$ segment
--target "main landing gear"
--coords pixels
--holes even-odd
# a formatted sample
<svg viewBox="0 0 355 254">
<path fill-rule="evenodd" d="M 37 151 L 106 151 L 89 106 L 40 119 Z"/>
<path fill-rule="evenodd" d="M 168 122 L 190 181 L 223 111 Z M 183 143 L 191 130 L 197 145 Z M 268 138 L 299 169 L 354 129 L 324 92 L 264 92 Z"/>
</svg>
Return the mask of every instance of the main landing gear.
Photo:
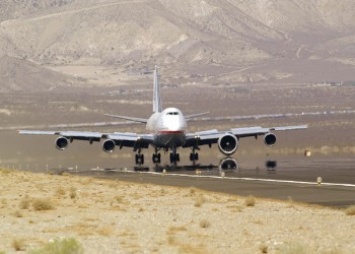
<svg viewBox="0 0 355 254">
<path fill-rule="evenodd" d="M 144 164 L 144 155 L 140 153 L 142 152 L 140 150 L 135 156 L 135 161 L 137 165 L 141 165 Z"/>
<path fill-rule="evenodd" d="M 158 149 L 155 149 L 155 152 L 152 156 L 152 162 L 156 164 L 160 164 L 161 162 L 161 155 L 162 154 L 158 153 Z"/>
<path fill-rule="evenodd" d="M 194 163 L 199 160 L 199 154 L 196 152 L 195 151 L 196 148 L 194 147 L 192 147 L 192 152 L 190 154 L 190 161 L 192 161 Z"/>
<path fill-rule="evenodd" d="M 180 154 L 178 153 L 177 152 L 174 148 L 170 154 L 170 163 L 173 164 L 177 164 L 179 161 L 180 163 Z M 135 164 L 140 166 L 144 164 L 144 156 L 141 152 L 141 150 L 138 150 L 138 152 L 135 156 L 135 162 L 137 163 Z M 199 154 L 195 151 L 196 149 L 199 150 L 198 148 L 194 147 L 193 146 L 192 151 L 190 154 L 190 161 L 194 163 L 199 160 Z M 161 162 L 161 155 L 158 151 L 158 149 L 155 149 L 155 153 L 153 153 L 152 158 L 152 162 L 155 164 L 160 164 Z"/>
</svg>

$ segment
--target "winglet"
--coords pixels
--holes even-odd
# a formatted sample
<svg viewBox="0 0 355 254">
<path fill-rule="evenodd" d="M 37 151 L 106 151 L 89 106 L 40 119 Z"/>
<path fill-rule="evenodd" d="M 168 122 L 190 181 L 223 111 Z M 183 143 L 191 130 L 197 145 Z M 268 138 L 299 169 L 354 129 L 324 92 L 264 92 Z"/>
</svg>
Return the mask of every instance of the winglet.
<svg viewBox="0 0 355 254">
<path fill-rule="evenodd" d="M 154 113 L 161 112 L 162 110 L 160 94 L 159 88 L 158 71 L 158 66 L 155 66 L 154 75 L 154 79 L 153 96 L 153 111 Z"/>
</svg>

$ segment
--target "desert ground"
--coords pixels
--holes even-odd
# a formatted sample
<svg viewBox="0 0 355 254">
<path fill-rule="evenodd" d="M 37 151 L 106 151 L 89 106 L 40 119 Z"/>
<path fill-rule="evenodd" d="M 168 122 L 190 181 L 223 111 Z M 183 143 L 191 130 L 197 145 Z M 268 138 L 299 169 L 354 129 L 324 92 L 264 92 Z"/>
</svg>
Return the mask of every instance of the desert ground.
<svg viewBox="0 0 355 254">
<path fill-rule="evenodd" d="M 67 248 L 73 247 L 74 253 L 138 253 L 347 253 L 354 253 L 355 249 L 355 215 L 354 207 L 340 210 L 297 203 L 290 200 L 285 202 L 207 192 L 194 188 L 181 188 L 98 179 L 83 176 L 42 174 L 2 169 L 0 173 L 1 183 L 0 224 L 0 253 L 55 253 L 48 251 L 66 244 Z"/>
</svg>

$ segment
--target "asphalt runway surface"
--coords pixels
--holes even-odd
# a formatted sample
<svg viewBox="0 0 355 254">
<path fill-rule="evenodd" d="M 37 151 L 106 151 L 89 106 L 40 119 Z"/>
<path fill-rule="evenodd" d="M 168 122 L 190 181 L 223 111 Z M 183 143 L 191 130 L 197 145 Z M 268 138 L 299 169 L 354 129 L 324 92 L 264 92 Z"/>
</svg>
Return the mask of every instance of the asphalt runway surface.
<svg viewBox="0 0 355 254">
<path fill-rule="evenodd" d="M 186 167 L 182 166 L 170 168 L 169 167 L 124 169 L 100 169 L 76 172 L 80 175 L 88 175 L 96 177 L 133 182 L 182 187 L 194 187 L 209 191 L 246 196 L 251 195 L 258 197 L 282 200 L 289 200 L 334 207 L 347 207 L 355 204 L 355 159 L 349 158 L 330 159 L 288 160 L 278 161 L 276 167 L 254 168 L 245 166 L 242 168 L 224 170 L 218 169 L 217 165 L 199 165 L 195 167 L 190 166 Z"/>
</svg>

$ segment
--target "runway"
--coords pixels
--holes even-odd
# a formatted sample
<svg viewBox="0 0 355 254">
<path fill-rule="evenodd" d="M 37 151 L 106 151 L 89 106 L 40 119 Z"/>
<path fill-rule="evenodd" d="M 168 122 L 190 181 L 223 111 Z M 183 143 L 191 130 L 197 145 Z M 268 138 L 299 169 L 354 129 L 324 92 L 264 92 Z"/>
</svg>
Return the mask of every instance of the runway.
<svg viewBox="0 0 355 254">
<path fill-rule="evenodd" d="M 351 159 L 342 159 L 339 161 L 332 159 L 331 161 L 311 160 L 302 163 L 294 161 L 283 161 L 277 168 L 269 169 L 258 169 L 246 168 L 222 171 L 214 167 L 196 168 L 196 171 L 191 168 L 180 167 L 175 170 L 168 170 L 160 168 L 156 170 L 148 169 L 148 171 L 135 171 L 128 169 L 114 169 L 85 171 L 77 172 L 80 175 L 87 175 L 125 181 L 143 183 L 183 187 L 194 187 L 209 191 L 245 196 L 250 195 L 257 197 L 308 203 L 334 207 L 346 207 L 355 204 L 355 161 Z"/>
</svg>

